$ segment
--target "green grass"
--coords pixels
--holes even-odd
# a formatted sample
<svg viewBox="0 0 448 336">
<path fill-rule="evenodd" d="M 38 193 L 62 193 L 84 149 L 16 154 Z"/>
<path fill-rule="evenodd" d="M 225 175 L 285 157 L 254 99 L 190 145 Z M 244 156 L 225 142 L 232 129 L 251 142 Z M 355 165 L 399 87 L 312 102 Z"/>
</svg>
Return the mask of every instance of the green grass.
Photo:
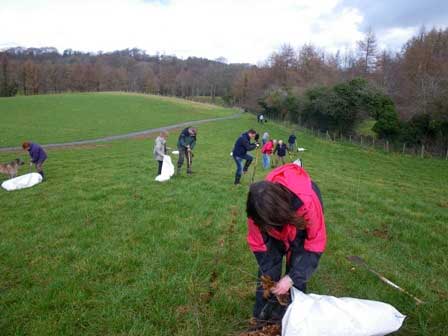
<svg viewBox="0 0 448 336">
<path fill-rule="evenodd" d="M 248 183 L 247 176 L 242 187 L 233 187 L 234 164 L 229 155 L 233 142 L 241 131 L 259 125 L 247 115 L 239 119 L 200 125 L 192 177 L 181 176 L 162 184 L 153 181 L 156 166 L 151 157 L 153 139 L 135 139 L 108 143 L 96 146 L 51 150 L 46 167 L 48 181 L 33 188 L 9 193 L 1 190 L 0 259 L 0 335 L 229 335 L 244 329 L 250 316 L 254 297 L 255 260 L 247 248 L 244 206 Z M 310 292 L 379 300 L 392 304 L 409 317 L 398 335 L 447 335 L 448 298 L 447 229 L 448 217 L 447 162 L 381 153 L 352 146 L 332 143 L 299 133 L 299 145 L 308 149 L 302 155 L 306 168 L 322 190 L 325 204 L 329 243 L 318 270 L 309 286 Z M 360 255 L 372 267 L 428 303 L 417 308 L 412 300 L 387 286 L 362 268 L 354 268 L 345 258 L 350 255 Z M 269 123 L 262 127 L 275 137 L 286 139 L 288 131 L 285 127 Z M 16 157 L 15 153 L 2 153 L 0 162 Z M 257 179 L 262 179 L 266 173 L 258 162 Z M 173 133 L 168 144 L 174 146 L 177 137 Z"/>
<path fill-rule="evenodd" d="M 211 118 L 230 115 L 237 112 L 235 110 L 222 108 L 205 104 L 188 102 L 180 99 L 137 94 L 121 93 L 85 93 L 79 94 L 42 95 L 38 96 L 21 96 L 9 98 L 0 98 L 0 117 L 4 126 L 0 138 L 0 146 L 17 146 L 25 140 L 31 140 L 40 143 L 62 142 L 88 139 L 149 129 L 186 121 Z"/>
</svg>

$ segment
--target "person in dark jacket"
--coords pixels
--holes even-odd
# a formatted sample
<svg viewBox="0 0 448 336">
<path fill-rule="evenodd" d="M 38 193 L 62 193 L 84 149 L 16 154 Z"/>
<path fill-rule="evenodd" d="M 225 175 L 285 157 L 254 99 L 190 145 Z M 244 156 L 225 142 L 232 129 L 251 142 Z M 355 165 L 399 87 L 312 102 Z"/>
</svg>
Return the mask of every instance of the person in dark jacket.
<svg viewBox="0 0 448 336">
<path fill-rule="evenodd" d="M 256 142 L 251 144 L 251 140 L 255 139 L 257 135 L 256 131 L 252 129 L 240 135 L 235 144 L 232 153 L 232 155 L 236 165 L 236 171 L 234 184 L 236 185 L 240 184 L 240 181 L 242 174 L 247 172 L 250 165 L 254 157 L 246 153 L 253 150 L 260 145 Z M 243 161 L 246 163 L 243 166 Z"/>
<path fill-rule="evenodd" d="M 47 155 L 43 148 L 39 145 L 35 143 L 29 142 L 25 142 L 21 145 L 23 149 L 28 151 L 31 159 L 30 164 L 30 168 L 34 164 L 36 168 L 36 170 L 44 179 L 45 175 L 44 177 L 43 165 L 47 158 Z"/>
<path fill-rule="evenodd" d="M 255 257 L 259 267 L 259 275 L 269 276 L 277 284 L 271 291 L 271 296 L 266 299 L 263 294 L 263 289 L 259 280 L 253 314 L 256 323 L 264 321 L 280 322 L 287 307 L 280 305 L 275 295 L 285 295 L 288 299 L 289 291 L 293 286 L 302 292 L 306 292 L 307 283 L 317 268 L 321 255 L 325 250 L 327 238 L 323 204 L 320 190 L 303 168 L 294 163 L 290 163 L 275 169 L 262 181 L 252 184 L 247 199 L 247 223 L 248 227 L 247 240 L 249 246 Z M 286 262 L 286 273 L 282 278 L 282 261 L 285 256 Z"/>
<path fill-rule="evenodd" d="M 180 174 L 181 170 L 185 157 L 187 158 L 187 174 L 192 174 L 192 158 L 193 156 L 192 151 L 196 145 L 197 133 L 197 129 L 193 127 L 187 127 L 180 133 L 177 145 L 179 152 L 179 156 L 177 168 L 177 174 Z"/>
<path fill-rule="evenodd" d="M 274 155 L 276 154 L 277 156 L 276 165 L 280 162 L 283 164 L 281 165 L 285 164 L 285 159 L 287 151 L 287 147 L 286 144 L 283 143 L 283 140 L 279 140 L 277 146 L 276 146 L 274 151 Z"/>
<path fill-rule="evenodd" d="M 288 141 L 288 150 L 291 152 L 293 152 L 295 149 L 296 140 L 297 138 L 295 134 L 293 133 L 289 136 Z"/>
</svg>

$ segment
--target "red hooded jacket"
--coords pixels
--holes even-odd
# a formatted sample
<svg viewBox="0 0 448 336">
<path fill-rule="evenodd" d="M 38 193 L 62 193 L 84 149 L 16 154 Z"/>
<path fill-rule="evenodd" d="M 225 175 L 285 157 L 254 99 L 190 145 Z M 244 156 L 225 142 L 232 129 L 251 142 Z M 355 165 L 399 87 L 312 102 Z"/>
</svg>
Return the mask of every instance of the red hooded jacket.
<svg viewBox="0 0 448 336">
<path fill-rule="evenodd" d="M 295 194 L 299 198 L 303 204 L 297 211 L 298 215 L 306 220 L 306 237 L 304 243 L 304 248 L 306 251 L 320 253 L 324 252 L 326 245 L 326 228 L 322 205 L 318 195 L 313 188 L 312 181 L 307 172 L 301 167 L 293 163 L 282 166 L 274 170 L 266 177 L 266 181 L 282 184 Z M 260 230 L 250 217 L 248 220 L 248 234 L 247 239 L 250 249 L 254 252 L 266 252 L 267 248 Z M 268 231 L 268 235 L 277 240 L 282 241 L 288 251 L 290 244 L 296 239 L 298 229 L 293 225 L 287 223 L 280 232 L 273 229 Z"/>
<path fill-rule="evenodd" d="M 263 146 L 261 150 L 262 153 L 265 154 L 272 155 L 274 147 L 272 139 L 265 144 Z"/>
</svg>

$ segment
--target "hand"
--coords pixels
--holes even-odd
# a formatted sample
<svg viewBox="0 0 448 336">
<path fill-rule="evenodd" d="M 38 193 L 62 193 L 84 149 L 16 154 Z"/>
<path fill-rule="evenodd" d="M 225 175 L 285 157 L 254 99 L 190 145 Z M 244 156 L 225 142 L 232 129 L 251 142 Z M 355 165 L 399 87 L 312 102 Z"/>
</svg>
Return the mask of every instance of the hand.
<svg viewBox="0 0 448 336">
<path fill-rule="evenodd" d="M 278 295 L 283 295 L 288 293 L 289 289 L 293 286 L 293 282 L 289 275 L 286 275 L 278 281 L 273 289 L 271 290 L 273 294 Z"/>
<path fill-rule="evenodd" d="M 259 143 L 256 143 L 256 144 L 257 149 L 260 145 Z"/>
<path fill-rule="evenodd" d="M 30 168 L 34 165 L 33 164 L 31 161 L 29 164 Z"/>
</svg>

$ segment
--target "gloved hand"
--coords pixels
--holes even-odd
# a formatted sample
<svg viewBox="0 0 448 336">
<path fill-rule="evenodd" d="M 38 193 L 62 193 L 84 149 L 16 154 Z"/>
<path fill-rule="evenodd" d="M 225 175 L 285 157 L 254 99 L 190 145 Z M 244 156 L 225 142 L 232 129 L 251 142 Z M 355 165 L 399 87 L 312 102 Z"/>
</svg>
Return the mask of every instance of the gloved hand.
<svg viewBox="0 0 448 336">
<path fill-rule="evenodd" d="M 275 287 L 271 290 L 273 294 L 278 295 L 280 295 L 287 294 L 289 290 L 293 285 L 293 282 L 289 275 L 286 275 L 280 279 L 281 280 L 277 282 Z"/>
</svg>

